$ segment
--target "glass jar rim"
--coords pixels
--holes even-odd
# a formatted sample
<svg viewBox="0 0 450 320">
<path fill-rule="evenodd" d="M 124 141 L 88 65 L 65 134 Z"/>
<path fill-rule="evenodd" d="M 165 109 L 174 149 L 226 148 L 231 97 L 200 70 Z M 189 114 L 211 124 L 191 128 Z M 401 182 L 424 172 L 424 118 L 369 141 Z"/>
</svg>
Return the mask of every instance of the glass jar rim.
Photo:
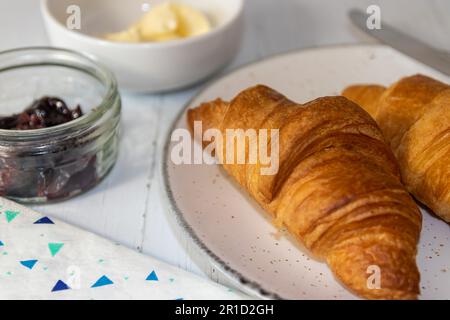
<svg viewBox="0 0 450 320">
<path fill-rule="evenodd" d="M 0 129 L 0 138 L 7 138 L 28 139 L 48 137 L 50 135 L 57 135 L 71 129 L 79 130 L 90 125 L 100 119 L 109 109 L 118 94 L 118 87 L 116 79 L 113 73 L 99 62 L 96 58 L 88 54 L 68 49 L 41 46 L 35 47 L 26 47 L 7 50 L 0 52 L 0 59 L 4 56 L 17 53 L 20 54 L 30 53 L 34 51 L 45 53 L 54 53 L 65 54 L 73 58 L 82 59 L 86 62 L 92 64 L 91 69 L 85 66 L 76 65 L 80 70 L 86 72 L 91 75 L 96 77 L 106 87 L 106 92 L 100 104 L 94 107 L 87 113 L 78 119 L 55 126 L 51 127 L 30 130 Z M 0 73 L 7 70 L 29 66 L 46 65 L 45 61 L 38 63 L 34 63 L 13 65 L 9 67 L 0 69 Z M 75 67 L 76 66 L 62 63 L 59 66 Z M 102 79 L 92 73 L 93 71 L 102 75 Z M 58 64 L 49 62 L 48 65 L 56 65 Z M 92 72 L 92 66 L 94 69 Z"/>
</svg>

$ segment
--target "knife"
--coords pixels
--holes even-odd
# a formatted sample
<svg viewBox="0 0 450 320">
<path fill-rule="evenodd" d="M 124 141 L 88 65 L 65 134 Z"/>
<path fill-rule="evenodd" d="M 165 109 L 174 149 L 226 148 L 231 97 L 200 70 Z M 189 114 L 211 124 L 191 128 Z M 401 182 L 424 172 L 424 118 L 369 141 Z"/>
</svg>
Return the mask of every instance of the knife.
<svg viewBox="0 0 450 320">
<path fill-rule="evenodd" d="M 360 29 L 373 37 L 399 51 L 421 62 L 450 76 L 450 53 L 434 48 L 415 38 L 398 30 L 391 26 L 383 22 L 382 21 L 381 29 L 369 29 L 366 23 L 368 16 L 362 11 L 353 8 L 349 13 L 349 16 L 352 22 Z"/>
</svg>

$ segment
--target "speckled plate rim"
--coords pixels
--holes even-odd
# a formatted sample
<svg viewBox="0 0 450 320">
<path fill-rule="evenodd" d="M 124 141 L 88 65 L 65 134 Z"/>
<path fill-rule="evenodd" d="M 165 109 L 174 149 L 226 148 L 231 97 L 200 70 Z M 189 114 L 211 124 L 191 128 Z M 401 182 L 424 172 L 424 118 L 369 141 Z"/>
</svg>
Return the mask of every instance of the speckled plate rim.
<svg viewBox="0 0 450 320">
<path fill-rule="evenodd" d="M 169 166 L 168 158 L 171 141 L 171 134 L 192 103 L 212 86 L 226 78 L 231 76 L 248 68 L 252 68 L 260 64 L 264 64 L 271 60 L 285 56 L 294 55 L 307 51 L 324 51 L 343 48 L 357 49 L 372 48 L 376 49 L 387 48 L 392 49 L 388 46 L 380 44 L 373 44 L 363 43 L 361 44 L 344 44 L 310 47 L 291 50 L 266 57 L 260 60 L 239 66 L 231 71 L 208 83 L 196 93 L 183 107 L 173 121 L 165 135 L 166 137 L 163 145 L 162 156 L 160 159 L 160 178 L 162 182 L 162 188 L 165 196 L 163 201 L 166 207 L 170 224 L 184 235 L 188 239 L 195 244 L 195 249 L 205 257 L 210 265 L 226 277 L 237 288 L 247 294 L 260 299 L 284 299 L 281 296 L 264 287 L 260 284 L 242 275 L 239 271 L 234 269 L 229 266 L 208 247 L 199 237 L 184 217 L 182 210 L 178 207 L 170 185 L 168 172 Z M 177 239 L 182 235 L 176 232 Z"/>
</svg>

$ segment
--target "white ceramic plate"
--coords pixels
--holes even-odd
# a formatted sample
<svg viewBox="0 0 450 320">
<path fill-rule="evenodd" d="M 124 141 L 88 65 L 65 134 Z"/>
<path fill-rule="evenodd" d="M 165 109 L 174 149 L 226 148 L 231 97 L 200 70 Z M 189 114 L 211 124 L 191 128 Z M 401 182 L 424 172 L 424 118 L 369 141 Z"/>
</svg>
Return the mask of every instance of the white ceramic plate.
<svg viewBox="0 0 450 320">
<path fill-rule="evenodd" d="M 163 160 L 163 177 L 171 214 L 177 220 L 177 227 L 187 234 L 209 258 L 210 263 L 230 277 L 244 291 L 258 297 L 278 297 L 290 299 L 350 299 L 355 297 L 337 282 L 325 264 L 315 261 L 284 232 L 280 234 L 270 222 L 270 218 L 215 165 L 174 165 L 170 158 L 172 144 L 169 136 Z M 194 107 L 201 103 L 218 97 L 229 99 L 244 89 L 259 83 L 271 86 L 295 101 L 303 103 L 321 96 L 337 94 L 348 85 L 356 83 L 378 83 L 388 85 L 404 76 L 422 73 L 450 83 L 449 78 L 385 46 L 370 45 L 319 48 L 284 54 L 244 67 L 215 82 L 197 96 L 187 107 Z M 421 299 L 450 299 L 450 227 L 423 210 L 424 221 L 417 259 L 421 274 Z M 185 111 L 177 119 L 172 129 L 186 127 Z"/>
</svg>

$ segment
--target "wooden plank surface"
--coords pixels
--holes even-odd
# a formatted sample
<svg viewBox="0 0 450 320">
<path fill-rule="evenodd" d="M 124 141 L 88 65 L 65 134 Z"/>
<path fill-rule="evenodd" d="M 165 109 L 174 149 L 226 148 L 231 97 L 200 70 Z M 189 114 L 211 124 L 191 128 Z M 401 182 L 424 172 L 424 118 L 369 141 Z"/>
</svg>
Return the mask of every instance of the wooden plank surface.
<svg viewBox="0 0 450 320">
<path fill-rule="evenodd" d="M 178 92 L 155 95 L 130 95 L 123 92 L 123 130 L 119 161 L 109 176 L 96 189 L 67 202 L 35 207 L 42 212 L 49 214 L 137 250 L 201 275 L 207 275 L 217 280 L 222 280 L 201 256 L 196 254 L 191 243 L 185 239 L 177 239 L 168 222 L 162 199 L 159 165 L 162 149 L 169 126 L 176 115 L 186 103 L 204 84 Z M 449 33 L 450 29 L 450 1 L 444 0 L 382 0 L 246 0 L 246 28 L 242 49 L 234 61 L 222 74 L 239 66 L 281 52 L 308 47 L 344 43 L 375 42 L 370 38 L 354 28 L 345 15 L 350 8 L 357 7 L 365 10 L 369 4 L 377 4 L 381 6 L 382 20 L 406 31 L 437 47 L 450 51 Z M 48 44 L 40 14 L 38 0 L 0 0 L 0 49 Z"/>
</svg>

